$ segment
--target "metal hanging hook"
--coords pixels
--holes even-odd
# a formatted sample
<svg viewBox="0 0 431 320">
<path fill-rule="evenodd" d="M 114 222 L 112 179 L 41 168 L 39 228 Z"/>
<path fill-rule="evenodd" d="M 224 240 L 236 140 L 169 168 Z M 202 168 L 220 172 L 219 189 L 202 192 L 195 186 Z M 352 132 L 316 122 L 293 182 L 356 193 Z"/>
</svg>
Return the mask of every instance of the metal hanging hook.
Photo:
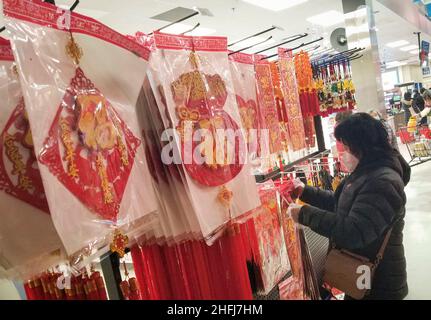
<svg viewBox="0 0 431 320">
<path fill-rule="evenodd" d="M 272 39 L 273 37 L 271 36 L 266 39 L 257 43 L 241 49 L 235 51 L 228 54 L 229 55 L 233 55 L 233 54 L 241 52 L 247 50 L 256 46 L 264 43 Z"/>
<path fill-rule="evenodd" d="M 301 34 L 295 35 L 291 37 L 289 37 L 290 39 L 281 43 L 278 44 L 265 49 L 259 51 L 254 54 L 258 54 L 272 49 L 288 43 L 293 42 L 300 39 L 305 37 L 308 36 L 308 33 L 305 33 Z"/>
<path fill-rule="evenodd" d="M 234 46 L 235 45 L 246 40 L 250 39 L 254 37 L 256 37 L 274 30 L 276 29 L 281 30 L 283 30 L 284 29 L 278 26 L 272 25 L 271 27 L 262 31 L 258 32 L 254 34 L 241 39 L 229 44 L 228 43 L 228 47 Z"/>
<path fill-rule="evenodd" d="M 200 22 L 198 22 L 194 27 L 180 34 L 183 35 L 184 35 L 188 33 L 192 32 L 197 29 L 200 25 Z"/>
<path fill-rule="evenodd" d="M 150 33 L 149 35 L 151 35 L 155 32 L 158 32 L 171 26 L 189 19 L 195 16 L 200 14 L 199 11 L 195 11 L 195 12 L 189 15 L 177 20 L 166 25 Z"/>
</svg>

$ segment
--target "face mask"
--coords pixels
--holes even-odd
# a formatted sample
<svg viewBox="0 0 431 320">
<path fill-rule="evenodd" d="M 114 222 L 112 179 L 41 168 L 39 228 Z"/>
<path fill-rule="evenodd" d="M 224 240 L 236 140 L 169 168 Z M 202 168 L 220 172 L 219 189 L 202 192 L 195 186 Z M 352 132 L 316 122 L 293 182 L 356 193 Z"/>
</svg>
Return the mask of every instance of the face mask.
<svg viewBox="0 0 431 320">
<path fill-rule="evenodd" d="M 341 160 L 343 164 L 346 168 L 349 173 L 353 172 L 356 168 L 360 160 L 350 153 L 346 151 L 342 154 Z"/>
</svg>

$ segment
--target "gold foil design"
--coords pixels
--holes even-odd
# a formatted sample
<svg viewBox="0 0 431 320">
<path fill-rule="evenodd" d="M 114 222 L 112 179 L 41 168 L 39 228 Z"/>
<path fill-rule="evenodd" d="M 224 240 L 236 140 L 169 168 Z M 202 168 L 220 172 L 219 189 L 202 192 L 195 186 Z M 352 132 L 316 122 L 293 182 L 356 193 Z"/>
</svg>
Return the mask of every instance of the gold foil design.
<svg viewBox="0 0 431 320">
<path fill-rule="evenodd" d="M 78 178 L 78 175 L 79 171 L 76 165 L 75 160 L 74 147 L 71 135 L 71 130 L 69 126 L 69 125 L 65 119 L 61 118 L 60 121 L 61 135 L 61 139 L 65 148 L 66 152 L 66 154 L 65 159 L 67 163 L 69 177 Z"/>
<path fill-rule="evenodd" d="M 81 47 L 77 44 L 73 36 L 71 35 L 70 34 L 70 38 L 66 46 L 66 52 L 69 57 L 72 58 L 75 63 L 75 64 L 79 65 L 80 59 L 81 59 L 83 55 L 83 51 Z"/>
<path fill-rule="evenodd" d="M 26 166 L 20 153 L 18 148 L 15 144 L 15 139 L 12 135 L 6 134 L 4 137 L 4 144 L 7 157 L 9 158 L 13 165 L 12 175 L 18 175 L 18 187 L 23 190 L 27 191 L 33 188 L 31 180 L 26 174 Z"/>
<path fill-rule="evenodd" d="M 127 150 L 120 136 L 117 136 L 117 142 L 118 146 L 121 156 L 121 161 L 124 166 L 128 166 L 129 164 L 129 160 Z"/>
<path fill-rule="evenodd" d="M 114 236 L 111 244 L 110 247 L 111 252 L 115 252 L 120 256 L 118 257 L 123 258 L 125 254 L 125 249 L 129 241 L 128 237 L 125 235 L 123 235 L 119 229 L 115 229 Z"/>
<path fill-rule="evenodd" d="M 109 182 L 106 170 L 104 163 L 104 160 L 101 154 L 97 155 L 96 163 L 97 171 L 99 176 L 101 180 L 101 186 L 103 194 L 105 204 L 109 204 L 113 202 L 114 201 L 112 191 Z"/>
<path fill-rule="evenodd" d="M 233 197 L 233 192 L 228 189 L 224 184 L 220 189 L 219 193 L 217 197 L 218 200 L 224 207 L 229 208 L 231 204 Z"/>
</svg>

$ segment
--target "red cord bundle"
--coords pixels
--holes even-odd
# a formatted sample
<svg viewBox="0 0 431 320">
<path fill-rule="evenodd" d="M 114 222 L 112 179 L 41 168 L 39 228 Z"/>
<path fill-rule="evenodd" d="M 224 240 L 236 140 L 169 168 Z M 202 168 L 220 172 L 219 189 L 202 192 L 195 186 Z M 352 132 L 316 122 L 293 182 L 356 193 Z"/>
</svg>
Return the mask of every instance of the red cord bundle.
<svg viewBox="0 0 431 320">
<path fill-rule="evenodd" d="M 40 276 L 28 281 L 24 285 L 26 295 L 28 300 L 107 300 L 107 296 L 104 281 L 99 272 L 94 272 L 89 276 L 85 275 L 79 276 L 72 276 L 70 280 L 70 287 L 60 288 L 58 284 L 63 282 L 59 280 L 67 280 L 65 279 L 58 279 L 65 276 L 59 272 L 54 273 L 50 272 L 46 272 Z"/>
<path fill-rule="evenodd" d="M 211 246 L 206 245 L 204 241 L 189 241 L 171 246 L 167 245 L 148 244 L 141 246 L 134 246 L 131 250 L 136 275 L 139 285 L 143 289 L 142 298 L 152 300 L 183 299 L 187 300 L 204 299 L 213 299 L 217 300 L 224 299 L 252 299 L 252 295 L 250 283 L 248 276 L 246 260 L 248 253 L 240 233 L 240 226 L 229 227 L 229 231 Z"/>
</svg>

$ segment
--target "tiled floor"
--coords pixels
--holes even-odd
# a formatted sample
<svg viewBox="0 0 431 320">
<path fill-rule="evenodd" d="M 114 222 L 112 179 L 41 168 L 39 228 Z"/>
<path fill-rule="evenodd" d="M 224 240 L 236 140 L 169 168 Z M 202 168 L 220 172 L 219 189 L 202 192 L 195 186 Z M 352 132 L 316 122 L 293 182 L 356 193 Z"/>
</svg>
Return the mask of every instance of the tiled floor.
<svg viewBox="0 0 431 320">
<path fill-rule="evenodd" d="M 431 299 L 431 161 L 412 168 L 412 175 L 411 180 L 406 189 L 407 200 L 406 217 L 406 224 L 404 232 L 404 243 L 407 262 L 408 274 L 408 280 L 410 292 L 407 299 Z"/>
</svg>

